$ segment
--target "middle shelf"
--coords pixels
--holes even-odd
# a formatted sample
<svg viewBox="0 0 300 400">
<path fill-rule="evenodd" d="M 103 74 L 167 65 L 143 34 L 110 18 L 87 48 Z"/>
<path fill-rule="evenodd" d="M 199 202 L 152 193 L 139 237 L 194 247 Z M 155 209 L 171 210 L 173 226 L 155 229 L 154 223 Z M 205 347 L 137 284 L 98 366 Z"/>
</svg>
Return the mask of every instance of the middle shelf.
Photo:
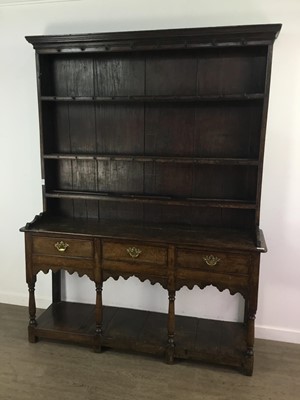
<svg viewBox="0 0 300 400">
<path fill-rule="evenodd" d="M 45 193 L 45 198 L 59 198 L 72 199 L 95 200 L 125 202 L 142 203 L 147 203 L 169 205 L 190 206 L 220 208 L 252 209 L 256 209 L 256 205 L 254 201 L 225 199 L 206 199 L 193 197 L 179 198 L 167 196 L 127 194 L 115 193 L 93 192 L 83 191 L 52 190 Z"/>
<path fill-rule="evenodd" d="M 73 196 L 86 199 L 117 199 L 134 201 L 133 197 L 137 198 L 136 202 L 140 202 L 169 201 L 173 204 L 182 205 L 187 202 L 191 205 L 208 204 L 209 201 L 214 207 L 220 203 L 236 208 L 236 204 L 242 203 L 241 207 L 255 208 L 258 169 L 257 160 L 250 159 L 230 158 L 170 157 L 131 155 L 90 155 L 66 153 L 62 156 L 58 154 L 47 156 L 44 161 L 44 175 L 46 182 L 46 197 L 68 197 Z"/>
<path fill-rule="evenodd" d="M 175 102 L 157 104 L 153 103 L 147 104 L 134 103 L 122 104 L 83 102 L 59 102 L 47 101 L 42 103 L 41 112 L 43 119 L 42 133 L 44 152 L 47 155 L 65 154 L 116 155 L 134 155 L 138 156 L 153 155 L 162 160 L 166 157 L 174 158 L 179 155 L 186 158 L 203 159 L 234 159 L 259 160 L 259 144 L 260 126 L 262 114 L 260 101 L 244 101 L 210 102 L 203 104 L 194 104 L 189 102 L 181 104 Z"/>
<path fill-rule="evenodd" d="M 109 102 L 116 103 L 125 103 L 140 102 L 144 103 L 161 102 L 214 102 L 237 101 L 245 101 L 260 100 L 264 99 L 264 93 L 234 93 L 230 94 L 223 94 L 201 95 L 172 96 L 161 96 L 163 95 L 155 96 L 136 96 L 132 95 L 126 96 L 41 96 L 41 101 L 68 102 L 92 102 L 101 102 L 105 103 Z"/>
<path fill-rule="evenodd" d="M 241 165 L 258 166 L 258 159 L 240 158 L 210 157 L 194 157 L 162 156 L 126 154 L 90 154 L 80 153 L 76 154 L 68 153 L 52 153 L 50 154 L 44 154 L 43 158 L 46 160 L 48 159 L 59 160 L 86 160 L 109 161 L 132 161 L 145 163 L 149 162 L 166 163 L 209 164 L 232 165 Z"/>
</svg>

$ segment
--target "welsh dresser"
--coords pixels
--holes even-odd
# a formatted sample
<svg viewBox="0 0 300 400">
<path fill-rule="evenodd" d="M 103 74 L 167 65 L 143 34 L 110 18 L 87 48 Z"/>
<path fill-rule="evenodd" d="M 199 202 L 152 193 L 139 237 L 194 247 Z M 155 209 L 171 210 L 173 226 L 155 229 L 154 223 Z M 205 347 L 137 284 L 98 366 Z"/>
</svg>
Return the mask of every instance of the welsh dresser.
<svg viewBox="0 0 300 400">
<path fill-rule="evenodd" d="M 29 342 L 35 342 L 39 338 L 53 339 L 89 345 L 99 352 L 104 347 L 137 351 L 164 356 L 168 364 L 178 358 L 199 360 L 233 366 L 251 376 L 253 369 L 254 323 L 257 306 L 260 254 L 266 251 L 264 237 L 259 225 L 264 151 L 273 43 L 281 28 L 280 24 L 88 34 L 25 37 L 35 48 L 36 56 L 42 174 L 43 212 L 21 230 L 25 235 L 26 259 L 26 278 L 29 289 Z M 231 322 L 175 315 L 175 293 L 184 286 L 192 288 L 196 285 L 202 289 L 211 284 L 221 291 L 228 289 L 231 294 L 240 293 L 245 300 L 243 322 Z M 159 284 L 166 290 L 167 313 L 103 306 L 101 293 L 106 279 L 132 276 Z M 95 304 L 83 304 L 61 300 L 61 270 L 88 276 L 95 284 Z M 36 319 L 35 286 L 38 272 L 52 272 L 53 299 L 49 308 Z"/>
</svg>

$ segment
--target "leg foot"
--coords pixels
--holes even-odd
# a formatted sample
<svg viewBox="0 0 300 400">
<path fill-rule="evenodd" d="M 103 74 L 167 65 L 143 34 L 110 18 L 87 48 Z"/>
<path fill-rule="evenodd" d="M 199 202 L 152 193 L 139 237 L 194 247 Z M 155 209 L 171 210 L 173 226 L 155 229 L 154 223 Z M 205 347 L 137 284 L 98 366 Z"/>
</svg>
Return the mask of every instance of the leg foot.
<svg viewBox="0 0 300 400">
<path fill-rule="evenodd" d="M 246 354 L 245 356 L 241 370 L 244 375 L 248 376 L 252 376 L 253 374 L 254 355 L 252 349 L 249 349 Z"/>
<path fill-rule="evenodd" d="M 93 349 L 95 353 L 101 353 L 102 351 L 102 347 L 100 342 L 99 344 L 99 338 L 97 337 L 96 336 L 94 345 Z"/>
<path fill-rule="evenodd" d="M 166 349 L 165 358 L 165 362 L 168 364 L 174 364 L 174 355 L 175 347 L 174 343 L 171 344 L 169 343 Z"/>
<path fill-rule="evenodd" d="M 34 332 L 34 328 L 33 326 L 29 326 L 28 329 L 28 341 L 31 343 L 36 343 L 38 341 L 38 337 L 36 336 Z"/>
</svg>

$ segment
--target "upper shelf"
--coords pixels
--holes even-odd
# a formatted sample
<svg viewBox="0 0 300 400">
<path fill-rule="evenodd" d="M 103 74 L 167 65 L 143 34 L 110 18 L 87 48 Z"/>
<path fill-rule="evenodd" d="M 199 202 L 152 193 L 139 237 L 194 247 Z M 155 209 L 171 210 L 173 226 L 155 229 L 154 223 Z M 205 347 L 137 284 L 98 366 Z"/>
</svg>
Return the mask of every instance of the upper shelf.
<svg viewBox="0 0 300 400">
<path fill-rule="evenodd" d="M 146 163 L 148 162 L 165 163 L 196 164 L 202 164 L 207 165 L 211 164 L 216 165 L 237 165 L 258 166 L 258 160 L 254 159 L 244 158 L 226 158 L 222 157 L 218 158 L 198 157 L 183 157 L 140 155 L 104 154 L 89 154 L 53 153 L 51 154 L 46 154 L 42 157 L 45 159 L 56 160 L 86 160 L 109 161 L 125 161 L 132 162 L 130 161 Z"/>
<path fill-rule="evenodd" d="M 193 96 L 108 96 L 104 97 L 94 96 L 41 96 L 41 101 L 66 102 L 74 101 L 81 102 L 89 102 L 93 101 L 98 102 L 121 103 L 142 102 L 207 102 L 214 101 L 218 102 L 227 101 L 240 101 L 259 100 L 264 98 L 264 93 L 253 93 L 249 94 L 245 93 L 246 94 L 237 94 L 215 95 Z"/>
<path fill-rule="evenodd" d="M 205 48 L 223 46 L 243 46 L 261 44 L 272 44 L 281 30 L 281 24 L 266 24 L 264 25 L 233 26 L 221 27 L 161 30 L 130 32 L 100 33 L 69 35 L 35 36 L 26 36 L 27 41 L 32 44 L 37 51 L 41 53 L 74 52 L 106 52 L 135 51 L 146 50 L 150 51 L 161 49 Z"/>
</svg>

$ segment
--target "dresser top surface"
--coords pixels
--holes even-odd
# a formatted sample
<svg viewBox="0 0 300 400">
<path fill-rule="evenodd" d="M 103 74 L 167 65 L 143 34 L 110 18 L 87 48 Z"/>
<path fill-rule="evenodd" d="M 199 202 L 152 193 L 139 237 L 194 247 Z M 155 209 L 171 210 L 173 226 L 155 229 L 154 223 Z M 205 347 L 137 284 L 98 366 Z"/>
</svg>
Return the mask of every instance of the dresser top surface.
<svg viewBox="0 0 300 400">
<path fill-rule="evenodd" d="M 208 227 L 194 227 L 174 225 L 145 224 L 123 221 L 101 220 L 89 220 L 78 218 L 68 218 L 54 217 L 43 215 L 31 223 L 26 225 L 21 231 L 43 234 L 61 234 L 98 237 L 103 238 L 140 241 L 165 244 L 173 244 L 179 246 L 195 246 L 215 248 L 235 250 L 261 252 L 266 251 L 264 243 L 260 248 L 256 244 L 258 238 L 249 230 Z M 257 234 L 262 235 L 261 230 Z"/>
</svg>

